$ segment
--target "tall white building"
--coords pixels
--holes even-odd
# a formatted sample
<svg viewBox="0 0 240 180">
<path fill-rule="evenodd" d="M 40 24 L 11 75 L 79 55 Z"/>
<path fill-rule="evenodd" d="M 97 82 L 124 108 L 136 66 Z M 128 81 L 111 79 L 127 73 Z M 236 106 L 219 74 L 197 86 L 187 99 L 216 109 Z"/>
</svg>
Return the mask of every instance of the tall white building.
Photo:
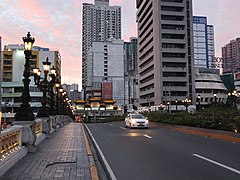
<svg viewBox="0 0 240 180">
<path fill-rule="evenodd" d="M 138 43 L 139 44 L 138 51 L 139 81 L 140 105 L 143 106 L 166 104 L 171 104 L 172 106 L 176 102 L 180 103 L 187 98 L 191 100 L 191 104 L 195 104 L 196 102 L 194 70 L 193 36 L 192 21 L 192 0 L 137 0 L 137 5 Z"/>
<path fill-rule="evenodd" d="M 95 0 L 95 4 L 83 3 L 82 34 L 82 85 L 84 90 L 88 83 L 89 84 L 87 81 L 89 79 L 89 75 L 87 72 L 90 67 L 88 67 L 87 56 L 89 50 L 92 45 L 93 42 L 105 42 L 110 38 L 121 39 L 121 7 L 119 6 L 109 6 L 109 0 Z"/>
<path fill-rule="evenodd" d="M 194 16 L 193 19 L 193 25 L 194 45 L 194 57 L 195 67 L 210 68 L 214 69 L 215 67 L 215 63 L 214 61 L 215 57 L 214 38 L 214 29 L 213 25 L 208 25 L 207 22 L 207 17 L 198 16 Z"/>
<path fill-rule="evenodd" d="M 112 99 L 117 101 L 116 104 L 119 105 L 124 105 L 124 93 L 125 89 L 124 84 L 124 63 L 123 48 L 124 42 L 121 40 L 112 39 L 108 42 L 93 42 L 88 58 L 88 66 L 92 68 L 87 70 L 89 75 L 88 78 L 89 85 L 91 84 L 89 91 L 91 93 L 90 96 L 95 97 L 99 96 L 104 98 L 104 94 L 95 94 L 100 91 L 103 83 L 111 83 L 112 91 Z M 105 93 L 104 91 L 101 93 Z"/>
</svg>

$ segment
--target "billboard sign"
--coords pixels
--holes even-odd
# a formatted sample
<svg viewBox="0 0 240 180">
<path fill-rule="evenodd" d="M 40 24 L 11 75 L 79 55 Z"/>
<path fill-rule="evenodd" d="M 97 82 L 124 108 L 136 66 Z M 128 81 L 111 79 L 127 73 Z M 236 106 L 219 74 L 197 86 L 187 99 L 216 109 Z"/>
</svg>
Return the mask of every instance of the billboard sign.
<svg viewBox="0 0 240 180">
<path fill-rule="evenodd" d="M 234 80 L 240 80 L 240 72 L 236 72 L 238 73 L 234 73 Z"/>
<path fill-rule="evenodd" d="M 102 99 L 105 100 L 111 100 L 113 98 L 112 91 L 112 83 L 110 82 L 103 82 L 102 85 Z"/>
</svg>

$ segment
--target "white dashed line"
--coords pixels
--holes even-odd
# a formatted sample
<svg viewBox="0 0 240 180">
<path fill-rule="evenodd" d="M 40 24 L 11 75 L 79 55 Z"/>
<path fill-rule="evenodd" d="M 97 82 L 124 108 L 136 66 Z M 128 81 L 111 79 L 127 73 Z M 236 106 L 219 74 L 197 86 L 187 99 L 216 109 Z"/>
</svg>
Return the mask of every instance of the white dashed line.
<svg viewBox="0 0 240 180">
<path fill-rule="evenodd" d="M 152 137 L 148 135 L 144 135 L 144 137 L 151 139 L 152 139 Z"/>
<path fill-rule="evenodd" d="M 191 154 L 194 156 L 204 160 L 212 163 L 222 167 L 229 170 L 234 172 L 238 174 L 240 174 L 240 171 L 233 168 L 220 163 L 207 158 L 199 155 L 197 154 Z"/>
<path fill-rule="evenodd" d="M 125 130 L 127 128 L 121 127 L 119 128 Z"/>
<path fill-rule="evenodd" d="M 108 124 L 111 126 L 113 126 L 113 124 Z"/>
</svg>

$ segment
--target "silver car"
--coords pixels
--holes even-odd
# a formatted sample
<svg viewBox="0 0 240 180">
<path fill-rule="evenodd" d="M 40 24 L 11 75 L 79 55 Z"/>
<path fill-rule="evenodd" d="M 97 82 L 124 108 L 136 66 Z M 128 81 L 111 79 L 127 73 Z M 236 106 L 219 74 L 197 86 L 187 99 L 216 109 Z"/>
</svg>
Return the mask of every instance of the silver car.
<svg viewBox="0 0 240 180">
<path fill-rule="evenodd" d="M 141 114 L 135 113 L 131 113 L 133 114 L 128 114 L 128 115 L 125 119 L 125 125 L 126 127 L 135 128 L 133 127 L 138 128 L 148 128 L 149 126 L 149 122 L 145 116 Z"/>
</svg>

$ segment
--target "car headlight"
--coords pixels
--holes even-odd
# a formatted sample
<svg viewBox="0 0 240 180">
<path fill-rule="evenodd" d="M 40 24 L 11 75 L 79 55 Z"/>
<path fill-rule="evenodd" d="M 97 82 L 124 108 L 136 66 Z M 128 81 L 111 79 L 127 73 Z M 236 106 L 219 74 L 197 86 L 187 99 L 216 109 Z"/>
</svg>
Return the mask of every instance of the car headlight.
<svg viewBox="0 0 240 180">
<path fill-rule="evenodd" d="M 131 123 L 136 123 L 136 121 L 137 120 L 133 119 L 132 118 Z"/>
<path fill-rule="evenodd" d="M 144 120 L 146 121 L 144 122 L 148 124 L 150 122 L 148 120 Z"/>
</svg>

